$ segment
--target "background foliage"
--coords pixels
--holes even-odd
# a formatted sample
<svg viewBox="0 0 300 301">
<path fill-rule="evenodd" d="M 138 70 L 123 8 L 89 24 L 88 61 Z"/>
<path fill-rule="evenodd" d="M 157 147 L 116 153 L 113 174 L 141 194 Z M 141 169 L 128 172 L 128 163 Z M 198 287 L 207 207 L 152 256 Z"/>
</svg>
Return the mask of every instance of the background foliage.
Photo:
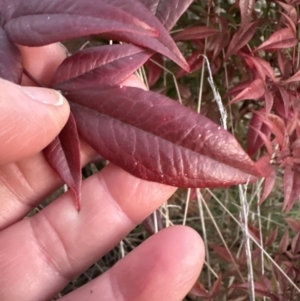
<svg viewBox="0 0 300 301">
<path fill-rule="evenodd" d="M 186 300 L 255 300 L 297 300 L 299 296 L 299 268 L 298 259 L 300 230 L 298 197 L 299 193 L 298 140 L 299 131 L 298 74 L 300 58 L 300 51 L 298 40 L 299 1 L 194 1 L 172 30 L 172 34 L 191 67 L 191 73 L 188 73 L 156 53 L 137 73 L 151 89 L 180 101 L 187 106 L 200 112 L 221 125 L 221 114 L 212 88 L 207 79 L 211 70 L 215 86 L 220 94 L 228 114 L 227 127 L 237 138 L 254 160 L 266 154 L 271 161 L 274 169 L 268 178 L 254 185 L 218 190 L 179 190 L 170 201 L 143 224 L 149 233 L 172 224 L 187 224 L 198 230 L 206 242 L 207 250 L 206 267 Z M 107 268 L 122 256 L 142 242 L 148 236 L 140 226 L 89 271 L 71 284 L 68 290 Z M 209 67 L 203 56 L 208 56 Z M 88 43 L 97 43 L 94 39 Z M 84 171 L 90 173 L 91 169 Z"/>
<path fill-rule="evenodd" d="M 274 1 L 268 0 L 205 1 L 195 0 L 170 32 L 189 65 L 192 72 L 186 72 L 186 66 L 177 50 L 162 52 L 179 64 L 171 62 L 157 52 L 144 65 L 145 56 L 137 63 L 142 66 L 136 73 L 152 90 L 167 96 L 204 115 L 221 126 L 226 127 L 238 140 L 251 158 L 255 161 L 262 158 L 256 166 L 268 167 L 266 178 L 254 184 L 248 184 L 226 189 L 181 189 L 159 210 L 126 238 L 113 250 L 67 287 L 61 294 L 65 294 L 105 271 L 119 259 L 138 245 L 149 235 L 163 227 L 175 224 L 187 224 L 198 230 L 205 240 L 207 251 L 205 269 L 185 300 L 298 300 L 300 294 L 299 281 L 300 224 L 299 219 L 300 165 L 299 81 L 300 77 L 299 14 L 299 0 Z M 72 54 L 78 50 L 106 44 L 101 38 L 89 37 L 65 43 Z M 102 161 L 92 163 L 82 171 L 86 178 L 100 169 L 107 163 Z M 142 38 L 139 43 L 155 51 L 157 40 Z M 66 85 L 64 72 L 57 72 L 55 85 Z M 21 71 L 20 64 L 10 80 L 15 82 Z M 126 40 L 130 36 L 120 32 L 110 39 L 117 40 L 121 36 Z M 13 58 L 18 56 L 17 50 L 11 45 L 9 51 Z M 29 39 L 22 31 L 16 39 Z M 9 26 L 11 39 L 17 32 Z M 222 103 L 218 103 L 217 92 L 221 95 Z M 174 24 L 165 24 L 166 29 L 171 29 Z M 32 37 L 32 43 L 38 42 L 38 37 Z M 227 121 L 224 114 L 224 106 L 228 115 Z M 152 53 L 144 54 L 148 60 Z M 80 178 L 74 180 L 79 187 Z M 272 168 L 264 163 L 271 162 Z M 152 1 L 140 0 L 146 4 Z M 145 33 L 150 34 L 146 27 Z"/>
</svg>

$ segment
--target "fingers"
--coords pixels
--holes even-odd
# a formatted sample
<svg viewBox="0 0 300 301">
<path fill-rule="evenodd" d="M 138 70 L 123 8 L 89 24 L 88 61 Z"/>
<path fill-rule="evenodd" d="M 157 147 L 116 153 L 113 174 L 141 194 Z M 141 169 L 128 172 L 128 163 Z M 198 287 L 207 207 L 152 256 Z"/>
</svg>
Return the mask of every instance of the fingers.
<svg viewBox="0 0 300 301">
<path fill-rule="evenodd" d="M 67 101 L 57 92 L 51 89 L 27 87 L 22 87 L 7 81 L 0 79 L 0 89 L 1 93 L 0 100 L 0 109 L 1 113 L 0 118 L 0 165 L 18 161 L 37 153 L 50 143 L 59 133 L 67 121 L 69 114 L 69 107 Z"/>
<path fill-rule="evenodd" d="M 120 261 L 111 269 L 101 276 L 84 286 L 64 297 L 60 301 L 75 301 L 79 300 L 96 301 L 101 297 L 101 301 L 121 301 L 125 300 L 136 301 L 147 301 L 160 300 L 177 301 L 182 300 L 196 281 L 201 270 L 204 260 L 204 250 L 203 243 L 198 234 L 193 230 L 186 227 L 178 226 L 166 229 L 153 236 L 139 247 L 133 251 Z"/>
<path fill-rule="evenodd" d="M 14 163 L 0 166 L 0 230 L 23 218 L 27 213 L 54 190 L 62 184 L 60 179 L 49 166 L 41 154 L 29 157 L 29 152 L 34 152 L 43 148 L 41 144 L 47 144 L 45 138 L 56 135 L 52 132 L 55 125 L 52 121 L 48 129 L 43 119 L 41 123 L 41 114 L 36 120 L 34 117 L 31 124 L 26 121 L 26 127 L 21 127 L 21 131 L 15 131 L 14 126 L 14 122 L 20 122 L 19 117 L 12 121 L 11 125 L 16 137 L 13 143 L 16 142 L 17 137 L 22 137 L 22 142 L 27 143 L 22 136 L 24 130 L 30 127 L 31 132 L 26 132 L 30 137 L 32 131 L 38 131 L 32 135 L 37 139 L 38 144 L 28 141 L 30 148 L 25 151 L 18 146 L 14 148 L 12 143 L 5 148 L 1 148 L 3 155 L 2 161 L 12 161 L 21 155 L 27 158 Z M 58 44 L 53 44 L 42 47 L 31 47 L 19 46 L 24 59 L 24 67 L 37 79 L 45 84 L 50 82 L 56 67 L 61 64 L 66 55 L 64 48 Z M 83 164 L 85 164 L 96 154 L 85 142 L 81 141 L 82 157 Z M 129 85 L 145 88 L 142 82 L 138 80 L 135 76 L 132 76 L 122 84 Z M 55 114 L 55 118 L 66 118 L 65 107 L 61 112 L 63 116 Z M 22 84 L 34 84 L 25 77 Z M 9 92 L 14 93 L 15 86 L 9 83 L 11 88 Z M 42 134 L 43 126 L 46 127 L 47 137 Z M 22 122 L 30 115 L 21 114 Z M 35 105 L 32 110 L 34 114 L 38 113 Z M 10 121 L 6 113 L 6 120 L 1 123 L 6 123 Z M 58 130 L 62 126 L 60 122 L 56 128 Z M 55 107 L 52 112 L 59 109 Z M 5 139 L 10 135 L 6 133 Z M 24 93 L 19 88 L 19 93 Z M 15 150 L 11 154 L 11 148 Z M 11 110 L 16 110 L 17 108 L 11 108 Z M 41 135 L 43 139 L 38 139 Z M 2 113 L 0 119 L 4 116 Z"/>
<path fill-rule="evenodd" d="M 23 62 L 23 66 L 31 75 L 45 86 L 48 86 L 50 83 L 53 75 L 58 67 L 67 56 L 67 52 L 63 45 L 59 43 L 56 43 L 41 47 L 36 47 L 18 46 L 22 54 Z M 28 77 L 24 75 L 22 81 L 22 85 L 26 86 L 35 85 Z"/>
<path fill-rule="evenodd" d="M 1 79 L 0 82 L 0 89 L 1 93 L 0 100 L 0 109 L 1 113 L 0 118 L 0 165 L 17 161 L 36 153 L 42 149 L 55 138 L 66 122 L 69 114 L 69 108 L 65 99 L 59 94 L 53 90 L 37 88 L 22 88 L 17 85 Z M 61 63 L 66 56 L 65 50 L 58 44 L 53 44 L 43 47 L 33 47 L 19 46 L 22 54 L 24 68 L 34 76 L 38 80 L 47 85 L 48 85 L 56 69 Z M 24 83 L 27 83 L 25 78 Z"/>
<path fill-rule="evenodd" d="M 44 295 L 46 301 L 61 290 L 71 279 L 85 270 L 92 264 L 105 254 L 135 227 L 139 223 L 172 195 L 176 188 L 138 179 L 113 165 L 109 165 L 98 174 L 91 177 L 83 182 L 82 193 L 82 208 L 79 214 L 75 208 L 73 194 L 66 193 L 35 216 L 21 221 L 4 230 L 0 234 L 0 245 L 5 247 L 1 250 L 0 263 L 0 287 L 4 287 L 8 290 L 0 294 L 0 300 L 19 300 L 21 296 L 23 301 L 41 300 L 39 296 Z M 13 262 L 7 262 L 7 257 L 14 258 Z M 39 285 L 30 285 L 33 283 L 39 283 Z M 22 245 L 22 252 L 19 251 Z M 26 277 L 23 276 L 26 270 Z"/>
</svg>

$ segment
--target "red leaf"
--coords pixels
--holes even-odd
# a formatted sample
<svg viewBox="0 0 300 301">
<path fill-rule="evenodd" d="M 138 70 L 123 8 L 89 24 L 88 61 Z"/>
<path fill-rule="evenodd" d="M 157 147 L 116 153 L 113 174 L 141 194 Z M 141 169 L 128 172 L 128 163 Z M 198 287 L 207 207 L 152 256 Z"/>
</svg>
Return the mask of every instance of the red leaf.
<svg viewBox="0 0 300 301">
<path fill-rule="evenodd" d="M 266 76 L 270 78 L 274 83 L 275 79 L 275 76 L 274 71 L 269 62 L 266 61 L 258 57 L 252 56 L 242 53 L 241 55 L 245 60 L 247 64 L 251 67 L 254 66 L 260 76 L 261 79 L 265 81 Z"/>
<path fill-rule="evenodd" d="M 299 69 L 296 73 L 286 80 L 285 79 L 284 83 L 299 82 L 300 80 L 300 71 Z"/>
<path fill-rule="evenodd" d="M 289 16 L 282 12 L 278 12 L 282 15 L 283 19 L 283 23 L 289 27 L 292 31 L 292 32 L 296 34 L 296 26 L 292 19 Z"/>
<path fill-rule="evenodd" d="M 223 32 L 217 34 L 209 38 L 208 42 L 207 47 L 209 47 L 209 43 L 213 48 L 213 55 L 212 60 L 214 61 L 216 58 L 220 53 L 228 44 L 230 40 L 230 36 L 228 32 L 227 31 L 223 31 Z"/>
<path fill-rule="evenodd" d="M 225 97 L 232 96 L 236 95 L 241 92 L 248 87 L 249 87 L 249 85 L 254 81 L 250 80 L 246 80 L 246 81 L 241 82 L 236 85 L 229 90 L 226 94 Z"/>
<path fill-rule="evenodd" d="M 198 70 L 202 67 L 204 58 L 203 57 L 202 52 L 198 50 L 195 50 L 187 59 L 187 61 L 189 65 L 190 69 L 190 73 L 194 72 Z M 179 78 L 184 75 L 189 73 L 182 69 L 180 69 L 176 75 L 176 78 Z"/>
<path fill-rule="evenodd" d="M 273 114 L 269 114 L 268 117 L 267 117 L 259 111 L 253 112 L 258 115 L 264 123 L 268 126 L 271 131 L 275 136 L 277 141 L 280 146 L 283 146 L 285 129 L 284 122 L 279 116 Z"/>
<path fill-rule="evenodd" d="M 134 34 L 157 35 L 157 31 L 151 26 L 133 16 L 111 5 L 105 4 L 104 1 L 94 1 L 88 0 L 84 1 L 76 0 L 66 0 L 62 2 L 58 0 L 32 0 L 29 2 L 23 0 L 14 13 L 10 21 L 5 24 L 5 28 L 12 40 L 20 44 L 28 46 L 40 46 L 63 40 L 95 34 L 101 34 L 113 31 L 115 32 L 128 31 Z"/>
<path fill-rule="evenodd" d="M 296 24 L 298 20 L 298 16 L 296 8 L 292 5 L 290 4 L 284 3 L 280 1 L 276 1 L 276 3 L 280 5 L 286 12 L 293 22 Z"/>
<path fill-rule="evenodd" d="M 300 232 L 298 232 L 293 238 L 291 242 L 291 250 L 294 255 L 299 254 L 300 252 Z"/>
<path fill-rule="evenodd" d="M 229 263 L 238 263 L 238 259 L 231 253 L 230 255 L 227 249 L 225 247 L 214 244 L 209 244 L 209 248 L 210 246 L 218 256 L 225 261 Z"/>
<path fill-rule="evenodd" d="M 205 298 L 209 298 L 210 296 L 210 295 L 206 289 L 204 287 L 198 280 L 193 286 L 189 292 L 191 294 L 198 297 Z"/>
<path fill-rule="evenodd" d="M 152 56 L 151 60 L 148 60 L 145 64 L 146 67 L 148 71 L 148 83 L 149 87 L 152 87 L 157 81 L 160 77 L 162 73 L 163 69 L 159 65 L 164 66 L 163 65 L 163 59 L 161 55 L 156 53 Z M 155 63 L 156 62 L 160 65 L 155 64 Z"/>
<path fill-rule="evenodd" d="M 166 0 L 138 0 L 141 2 L 154 14 L 165 27 L 167 30 L 171 30 L 176 23 L 180 17 L 187 9 L 193 1 L 194 0 L 172 0 L 174 1 Z"/>
<path fill-rule="evenodd" d="M 134 0 L 127 1 L 121 0 L 101 0 L 106 2 L 107 4 L 111 4 L 117 7 L 134 16 L 141 16 L 142 20 L 157 30 L 159 34 L 158 38 L 146 37 L 142 34 L 134 37 L 129 33 L 124 33 L 122 39 L 126 42 L 133 43 L 140 46 L 148 48 L 164 55 L 172 60 L 185 70 L 189 71 L 188 65 L 175 43 L 163 25 L 154 17 L 144 5 L 138 1 Z"/>
<path fill-rule="evenodd" d="M 292 193 L 293 185 L 294 172 L 292 168 L 292 166 L 288 165 L 284 167 L 284 194 L 285 204 L 283 205 L 287 206 L 290 199 Z"/>
<path fill-rule="evenodd" d="M 285 220 L 290 228 L 295 232 L 296 232 L 296 233 L 300 231 L 300 221 L 296 220 L 298 219 L 290 218 L 285 218 Z"/>
<path fill-rule="evenodd" d="M 258 47 L 254 50 L 257 51 L 263 50 L 267 51 L 271 51 L 281 49 L 283 49 L 296 46 L 297 44 L 297 39 L 295 35 L 291 29 L 289 28 L 283 28 L 278 30 L 274 33 L 264 42 Z"/>
<path fill-rule="evenodd" d="M 71 188 L 75 195 L 76 208 L 80 211 L 81 191 L 81 175 L 80 152 L 80 144 L 77 131 L 75 120 L 71 112 L 69 119 L 67 123 L 56 139 L 49 145 L 45 148 L 43 152 L 45 157 L 47 161 L 50 165 L 67 185 Z"/>
<path fill-rule="evenodd" d="M 213 284 L 211 291 L 211 297 L 214 297 L 216 296 L 220 293 L 222 281 L 223 278 L 221 273 Z"/>
<path fill-rule="evenodd" d="M 276 180 L 276 173 L 274 169 L 271 174 L 267 177 L 265 179 L 263 191 L 260 199 L 259 204 L 260 205 L 264 202 L 271 192 L 275 184 Z"/>
<path fill-rule="evenodd" d="M 251 22 L 253 23 L 246 23 L 241 25 L 239 29 L 235 32 L 231 40 L 229 45 L 225 56 L 225 60 L 229 59 L 228 58 L 239 50 L 248 43 L 255 33 L 257 23 L 255 22 Z"/>
<path fill-rule="evenodd" d="M 19 84 L 23 73 L 22 58 L 21 54 L 17 46 L 10 41 L 7 37 L 5 31 L 0 27 L 0 77 L 6 80 Z"/>
<path fill-rule="evenodd" d="M 274 100 L 272 92 L 271 92 L 267 89 L 266 88 L 264 97 L 265 99 L 265 110 L 267 115 L 269 115 L 272 109 L 274 102 Z"/>
<path fill-rule="evenodd" d="M 271 298 L 272 301 L 274 300 L 279 301 L 279 298 L 275 295 L 269 291 L 269 289 L 264 282 L 254 282 L 255 295 L 259 297 L 267 297 Z M 237 285 L 234 285 L 234 288 L 240 288 L 238 289 L 248 290 L 250 289 L 249 284 L 249 282 L 241 284 Z M 272 299 L 275 297 L 276 297 L 276 299 Z"/>
<path fill-rule="evenodd" d="M 268 238 L 265 243 L 265 247 L 271 246 L 275 241 L 277 237 L 278 233 L 278 225 L 272 232 Z"/>
<path fill-rule="evenodd" d="M 255 0 L 239 0 L 239 6 L 241 14 L 242 23 L 246 23 L 249 22 L 254 8 Z"/>
<path fill-rule="evenodd" d="M 280 86 L 277 86 L 277 88 L 280 94 L 280 99 L 278 96 L 278 100 L 282 101 L 280 102 L 282 103 L 276 105 L 282 105 L 283 103 L 283 108 L 279 108 L 278 112 L 276 113 L 280 116 L 282 116 L 287 117 L 288 115 L 290 104 L 290 96 L 286 89 Z M 275 103 L 274 106 L 275 108 Z"/>
<path fill-rule="evenodd" d="M 252 156 L 263 146 L 264 142 L 258 133 L 259 132 L 263 133 L 265 136 L 267 141 L 269 141 L 270 131 L 268 127 L 263 123 L 261 117 L 257 114 L 254 113 L 251 120 L 250 120 L 247 137 L 247 148 L 249 156 Z M 270 143 L 270 148 L 272 154 L 272 147 Z"/>
<path fill-rule="evenodd" d="M 272 174 L 273 170 L 273 168 L 270 162 L 271 162 L 271 156 L 268 154 L 259 158 L 259 160 L 255 162 L 255 165 L 257 170 L 260 173 L 261 177 L 268 177 Z"/>
<path fill-rule="evenodd" d="M 260 176 L 254 164 L 246 154 L 233 136 L 205 117 L 157 93 L 144 91 L 140 89 L 126 87 L 120 88 L 114 87 L 105 89 L 76 91 L 65 94 L 71 103 L 72 111 L 76 119 L 79 132 L 83 137 L 100 155 L 138 177 L 175 186 L 188 187 L 204 187 L 227 186 L 244 182 L 255 179 L 249 175 Z"/>
<path fill-rule="evenodd" d="M 10 19 L 13 13 L 18 6 L 22 0 L 1 0 L 0 3 L 0 9 L 1 15 L 6 21 Z"/>
<path fill-rule="evenodd" d="M 230 104 L 243 100 L 247 99 L 251 99 L 256 100 L 260 98 L 264 95 L 265 91 L 265 85 L 263 80 L 259 79 L 255 79 L 255 80 L 251 82 L 247 88 L 246 88 L 231 100 L 229 103 Z"/>
<path fill-rule="evenodd" d="M 278 249 L 279 254 L 282 254 L 286 252 L 289 245 L 289 231 L 290 230 L 286 229 L 280 241 Z"/>
<path fill-rule="evenodd" d="M 290 211 L 297 200 L 299 196 L 300 192 L 300 176 L 298 172 L 294 170 L 291 166 L 287 165 L 284 170 L 284 198 L 283 209 L 286 213 Z"/>
<path fill-rule="evenodd" d="M 273 152 L 272 145 L 268 137 L 263 133 L 259 130 L 253 127 L 250 128 L 259 136 L 266 148 L 269 156 L 272 156 Z"/>
<path fill-rule="evenodd" d="M 145 63 L 152 53 L 136 46 L 125 44 L 113 44 L 115 45 L 110 45 L 88 48 L 78 52 L 64 60 L 62 64 L 58 68 L 52 80 L 52 85 L 55 89 L 67 91 L 106 85 L 115 85 L 120 83 L 133 73 L 142 65 Z"/>
<path fill-rule="evenodd" d="M 168 57 L 178 64 L 183 68 L 188 70 L 188 66 L 173 40 L 163 26 L 144 5 L 137 1 L 133 0 L 114 0 L 116 1 L 104 0 L 95 1 L 91 0 L 66 0 L 62 2 L 59 0 L 32 0 L 29 2 L 23 1 L 14 13 L 11 19 L 5 25 L 5 29 L 8 33 L 10 39 L 19 44 L 29 46 L 40 46 L 64 40 L 91 35 L 100 35 L 106 38 L 123 41 L 145 47 L 160 53 Z M 142 16 L 142 21 L 136 16 Z"/>
<path fill-rule="evenodd" d="M 284 78 L 288 78 L 291 73 L 291 67 L 292 65 L 290 61 L 287 57 L 285 53 L 283 51 L 279 51 L 277 52 L 278 58 L 278 66 L 283 77 Z"/>
<path fill-rule="evenodd" d="M 161 216 L 160 210 L 156 210 L 156 211 L 146 218 L 142 223 L 142 225 L 149 235 L 152 235 L 156 233 L 156 230 L 157 230 L 159 231 L 163 229 L 164 228 L 163 224 L 162 215 Z M 155 225 L 155 218 L 157 222 L 157 229 L 156 228 Z"/>
<path fill-rule="evenodd" d="M 216 34 L 219 33 L 219 30 L 212 28 L 204 26 L 196 26 L 198 27 L 193 27 L 187 28 L 180 32 L 174 36 L 174 39 L 178 41 L 187 40 L 194 40 L 203 39 Z"/>
</svg>

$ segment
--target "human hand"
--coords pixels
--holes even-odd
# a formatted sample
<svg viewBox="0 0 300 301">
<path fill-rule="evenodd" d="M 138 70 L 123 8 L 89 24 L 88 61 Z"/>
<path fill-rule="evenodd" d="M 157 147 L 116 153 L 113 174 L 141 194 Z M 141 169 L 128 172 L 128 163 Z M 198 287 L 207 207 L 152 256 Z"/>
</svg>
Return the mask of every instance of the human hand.
<svg viewBox="0 0 300 301">
<path fill-rule="evenodd" d="M 60 180 L 43 158 L 41 150 L 52 141 L 66 123 L 69 113 L 69 107 L 66 101 L 53 90 L 40 88 L 22 88 L 10 82 L 0 80 L 0 253 L 0 301 L 28 300 L 33 301 L 50 300 L 66 286 L 69 281 L 84 271 L 119 242 L 131 230 L 171 196 L 175 188 L 138 179 L 119 168 L 110 164 L 97 174 L 84 181 L 82 188 L 82 207 L 79 214 L 75 208 L 72 193 L 67 192 L 33 217 L 23 219 L 26 214 L 35 207 L 48 195 L 62 184 Z M 161 300 L 173 301 L 182 299 L 196 280 L 202 267 L 204 256 L 203 243 L 197 233 L 190 228 L 178 226 L 163 230 L 150 238 L 120 261 L 111 269 L 99 277 L 61 299 L 65 301 L 88 300 L 128 300 L 132 301 Z M 36 78 L 47 85 L 54 71 L 64 58 L 65 54 L 62 47 L 56 44 L 38 48 L 21 47 L 25 68 Z M 82 160 L 86 163 L 94 152 L 82 142 Z M 123 84 L 132 85 L 141 85 L 132 78 Z M 24 79 L 23 84 L 29 84 L 28 79 Z M 48 100 L 51 104 L 38 102 Z M 32 100 L 29 95 L 33 96 L 38 100 Z"/>
</svg>

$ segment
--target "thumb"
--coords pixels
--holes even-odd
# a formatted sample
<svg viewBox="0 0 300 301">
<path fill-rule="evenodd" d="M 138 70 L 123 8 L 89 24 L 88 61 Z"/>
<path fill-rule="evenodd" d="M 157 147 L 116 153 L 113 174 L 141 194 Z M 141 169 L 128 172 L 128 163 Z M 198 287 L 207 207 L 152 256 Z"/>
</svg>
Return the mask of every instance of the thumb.
<svg viewBox="0 0 300 301">
<path fill-rule="evenodd" d="M 23 87 L 2 79 L 0 79 L 0 89 L 1 93 L 0 98 L 0 165 L 16 161 L 37 153 L 45 147 L 57 136 L 67 121 L 69 114 L 69 106 L 65 98 L 59 93 L 51 89 L 32 87 Z"/>
</svg>

